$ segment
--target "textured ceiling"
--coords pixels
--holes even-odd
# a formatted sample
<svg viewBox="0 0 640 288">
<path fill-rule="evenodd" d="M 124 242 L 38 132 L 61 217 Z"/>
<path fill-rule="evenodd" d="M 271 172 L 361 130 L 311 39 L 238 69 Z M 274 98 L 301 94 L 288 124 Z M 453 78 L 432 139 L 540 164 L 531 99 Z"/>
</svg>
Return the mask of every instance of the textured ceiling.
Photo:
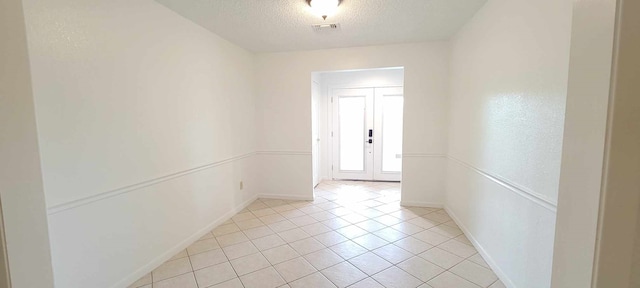
<svg viewBox="0 0 640 288">
<path fill-rule="evenodd" d="M 440 40 L 450 38 L 487 0 L 343 0 L 336 14 L 324 20 L 313 13 L 305 0 L 155 0 L 158 2 L 222 37 L 242 47 L 255 52 L 271 52 L 320 49 Z M 315 33 L 310 25 L 323 23 L 340 23 L 341 31 Z"/>
</svg>

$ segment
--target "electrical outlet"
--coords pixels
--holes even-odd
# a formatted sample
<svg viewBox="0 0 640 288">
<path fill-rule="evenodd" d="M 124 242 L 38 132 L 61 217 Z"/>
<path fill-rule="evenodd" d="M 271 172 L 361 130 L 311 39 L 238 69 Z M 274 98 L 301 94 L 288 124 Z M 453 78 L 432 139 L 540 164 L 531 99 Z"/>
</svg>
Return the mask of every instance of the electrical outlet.
<svg viewBox="0 0 640 288">
<path fill-rule="evenodd" d="M 239 187 L 241 191 L 242 189 L 243 191 L 243 181 L 240 181 Z"/>
</svg>

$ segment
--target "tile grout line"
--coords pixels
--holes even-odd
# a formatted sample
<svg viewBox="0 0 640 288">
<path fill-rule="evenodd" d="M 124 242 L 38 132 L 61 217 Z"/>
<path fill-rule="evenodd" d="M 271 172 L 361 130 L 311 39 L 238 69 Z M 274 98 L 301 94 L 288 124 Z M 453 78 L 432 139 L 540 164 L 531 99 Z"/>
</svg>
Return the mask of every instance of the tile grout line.
<svg viewBox="0 0 640 288">
<path fill-rule="evenodd" d="M 191 261 L 191 256 L 189 252 L 187 250 L 187 257 L 191 268 L 191 272 L 196 283 L 196 287 L 199 288 L 201 288 L 198 286 L 200 286 L 195 275 L 195 270 Z M 217 244 L 217 239 L 216 242 Z"/>
</svg>

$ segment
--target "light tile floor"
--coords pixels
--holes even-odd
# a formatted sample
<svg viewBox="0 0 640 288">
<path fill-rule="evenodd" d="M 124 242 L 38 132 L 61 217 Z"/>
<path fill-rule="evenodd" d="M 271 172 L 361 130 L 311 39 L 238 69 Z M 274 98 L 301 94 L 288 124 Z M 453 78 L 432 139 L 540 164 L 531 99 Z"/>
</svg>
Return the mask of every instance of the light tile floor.
<svg viewBox="0 0 640 288">
<path fill-rule="evenodd" d="M 400 184 L 387 182 L 327 181 L 320 184 L 315 191 L 315 201 L 289 201 L 273 199 L 259 199 L 186 249 L 129 287 L 164 288 L 243 287 L 248 288 L 293 287 L 321 288 L 328 287 L 409 287 L 429 288 L 504 287 L 463 233 L 444 210 L 431 208 L 400 207 Z"/>
</svg>

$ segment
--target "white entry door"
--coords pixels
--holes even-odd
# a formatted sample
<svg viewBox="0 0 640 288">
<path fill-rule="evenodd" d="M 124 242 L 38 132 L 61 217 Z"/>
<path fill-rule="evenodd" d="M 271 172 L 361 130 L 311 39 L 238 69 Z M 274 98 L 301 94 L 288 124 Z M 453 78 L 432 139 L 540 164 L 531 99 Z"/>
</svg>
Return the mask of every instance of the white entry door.
<svg viewBox="0 0 640 288">
<path fill-rule="evenodd" d="M 402 176 L 402 150 L 403 128 L 403 87 L 393 87 L 391 88 L 375 88 L 375 109 L 373 142 L 374 144 L 374 176 L 373 180 L 396 181 L 400 181 Z"/>
<path fill-rule="evenodd" d="M 401 181 L 402 129 L 403 95 L 401 87 L 393 87 L 391 88 L 368 88 L 332 89 L 333 115 L 333 163 L 332 170 L 334 179 Z"/>
</svg>

